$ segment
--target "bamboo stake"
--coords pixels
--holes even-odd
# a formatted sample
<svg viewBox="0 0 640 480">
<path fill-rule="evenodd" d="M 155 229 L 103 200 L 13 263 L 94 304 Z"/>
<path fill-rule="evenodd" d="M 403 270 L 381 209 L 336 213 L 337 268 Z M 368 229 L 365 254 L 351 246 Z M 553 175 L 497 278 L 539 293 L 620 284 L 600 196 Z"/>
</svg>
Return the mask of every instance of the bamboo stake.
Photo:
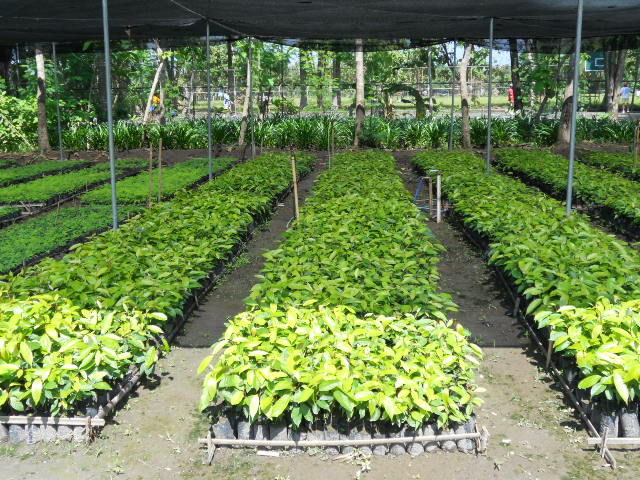
<svg viewBox="0 0 640 480">
<path fill-rule="evenodd" d="M 428 182 L 429 202 L 429 217 L 433 219 L 433 181 L 431 177 L 431 176 L 428 177 Z"/>
<path fill-rule="evenodd" d="M 149 148 L 149 189 L 148 206 L 150 206 L 153 200 L 153 148 L 152 141 L 150 141 Z"/>
<path fill-rule="evenodd" d="M 640 437 L 607 437 L 605 446 L 618 445 L 640 445 Z M 587 437 L 587 445 L 602 445 L 603 443 L 602 438 Z"/>
<path fill-rule="evenodd" d="M 87 418 L 91 418 L 91 426 L 104 426 L 106 422 L 103 418 L 89 417 L 62 417 L 30 416 L 0 416 L 0 424 L 15 425 L 46 425 L 81 426 L 85 426 L 87 423 Z"/>
<path fill-rule="evenodd" d="M 262 440 L 214 438 L 205 438 L 197 440 L 201 444 L 212 444 L 218 446 L 226 445 L 231 446 L 248 446 L 255 447 L 259 446 L 272 447 L 315 447 L 338 446 L 357 446 L 380 445 L 408 443 L 460 440 L 465 439 L 473 439 L 482 438 L 482 433 L 474 433 L 455 434 L 435 435 L 424 435 L 408 437 L 382 438 L 358 439 L 316 440 L 302 440 L 298 441 L 290 440 Z"/>
<path fill-rule="evenodd" d="M 158 197 L 158 202 L 161 202 L 162 198 L 163 183 L 162 168 L 162 162 L 163 142 L 161 136 L 159 140 L 158 155 L 158 194 L 157 199 Z"/>
<path fill-rule="evenodd" d="M 633 150 L 633 161 L 632 168 L 635 169 L 637 165 L 638 157 L 638 152 L 640 141 L 640 122 L 638 122 L 637 127 L 636 125 L 635 132 Z"/>
<path fill-rule="evenodd" d="M 607 440 L 609 429 L 609 428 L 605 426 L 604 431 L 604 432 L 601 443 L 601 458 L 604 458 L 605 453 L 607 449 Z"/>
<path fill-rule="evenodd" d="M 442 208 L 441 195 L 441 174 L 438 170 L 436 178 L 436 223 L 441 223 Z"/>
<path fill-rule="evenodd" d="M 293 148 L 291 148 L 291 152 L 290 159 L 291 157 L 292 178 L 293 184 L 294 202 L 295 218 L 298 219 L 299 217 L 299 206 L 297 178 L 296 165 L 296 159 L 295 154 Z"/>
<path fill-rule="evenodd" d="M 545 368 L 548 369 L 550 364 L 553 353 L 554 342 L 553 340 L 549 340 L 548 342 L 546 358 L 546 363 Z"/>
</svg>

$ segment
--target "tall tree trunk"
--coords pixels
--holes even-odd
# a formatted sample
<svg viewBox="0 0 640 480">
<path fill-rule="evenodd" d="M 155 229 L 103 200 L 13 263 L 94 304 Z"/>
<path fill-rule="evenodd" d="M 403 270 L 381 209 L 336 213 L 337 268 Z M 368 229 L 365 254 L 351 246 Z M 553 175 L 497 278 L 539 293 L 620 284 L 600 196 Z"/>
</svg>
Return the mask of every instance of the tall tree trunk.
<svg viewBox="0 0 640 480">
<path fill-rule="evenodd" d="M 191 114 L 192 119 L 195 120 L 195 95 L 196 97 L 195 88 L 195 69 L 191 69 L 190 77 L 189 82 L 189 94 L 186 100 L 183 111 L 183 115 L 188 118 L 189 114 Z"/>
<path fill-rule="evenodd" d="M 230 98 L 231 106 L 231 113 L 236 113 L 235 96 L 235 78 L 233 66 L 233 43 L 230 39 L 227 42 L 227 77 L 228 93 Z"/>
<path fill-rule="evenodd" d="M 6 47 L 0 47 L 0 78 L 4 79 L 6 91 L 10 91 L 10 69 L 12 52 L 12 48 Z"/>
<path fill-rule="evenodd" d="M 517 39 L 509 39 L 511 67 L 511 81 L 514 94 L 514 112 L 522 112 L 523 108 L 521 85 L 519 73 L 519 60 Z"/>
<path fill-rule="evenodd" d="M 570 140 L 570 134 L 571 116 L 573 96 L 574 56 L 576 55 L 571 55 L 570 62 L 567 74 L 567 82 L 564 93 L 564 98 L 561 110 L 557 140 L 556 141 L 556 146 L 562 149 L 568 147 Z"/>
<path fill-rule="evenodd" d="M 606 112 L 611 113 L 617 118 L 620 97 L 619 93 L 621 81 L 623 80 L 627 50 L 624 48 L 627 44 L 627 40 L 617 41 L 614 39 L 607 43 L 608 47 L 616 49 L 608 51 L 606 49 L 604 53 L 605 65 L 605 108 Z"/>
<path fill-rule="evenodd" d="M 47 125 L 46 98 L 46 77 L 44 56 L 42 46 L 38 43 L 35 48 L 35 53 L 37 76 L 37 92 L 38 114 L 38 140 L 40 153 L 43 153 L 50 150 L 50 146 Z"/>
<path fill-rule="evenodd" d="M 640 67 L 640 52 L 636 52 L 635 66 L 635 70 L 633 82 L 632 93 L 631 100 L 630 111 L 633 111 L 633 108 L 635 103 L 635 99 L 638 81 L 638 75 Z"/>
<path fill-rule="evenodd" d="M 342 106 L 341 91 L 341 61 L 337 52 L 333 62 L 333 76 L 335 83 L 335 98 L 334 105 L 339 108 Z"/>
<path fill-rule="evenodd" d="M 464 54 L 460 64 L 460 85 L 461 95 L 462 117 L 462 141 L 464 149 L 471 149 L 470 126 L 469 99 L 469 92 L 467 80 L 467 74 L 473 48 L 473 44 L 467 44 L 465 47 Z"/>
<path fill-rule="evenodd" d="M 557 61 L 557 65 L 555 73 L 555 86 L 552 88 L 547 88 L 543 98 L 534 117 L 536 121 L 539 121 L 541 117 L 544 112 L 546 106 L 551 95 L 556 93 L 556 86 L 560 83 L 561 77 L 561 73 L 566 57 L 564 56 L 558 56 Z M 555 95 L 556 105 L 554 108 L 554 116 L 557 109 L 557 105 L 558 95 Z"/>
<path fill-rule="evenodd" d="M 152 83 L 144 113 L 143 118 L 143 125 L 147 124 L 149 120 L 151 111 L 152 101 L 159 83 L 161 80 L 162 72 L 165 66 L 165 59 L 162 54 L 163 53 L 162 49 L 159 45 L 158 41 L 156 39 L 157 56 L 158 60 L 158 64 Z M 161 112 L 157 111 L 156 110 L 155 114 L 157 115 Z"/>
<path fill-rule="evenodd" d="M 247 67 L 246 74 L 246 83 L 245 96 L 244 98 L 242 115 L 238 146 L 243 149 L 243 158 L 244 156 L 244 147 L 246 132 L 247 130 L 252 93 L 252 68 L 253 64 L 252 51 L 252 40 L 249 38 Z"/>
<path fill-rule="evenodd" d="M 364 89 L 365 67 L 364 62 L 363 39 L 356 39 L 355 44 L 356 81 L 356 96 L 355 117 L 356 121 L 355 126 L 354 143 L 354 147 L 359 147 L 361 143 L 361 135 L 363 130 L 365 115 L 365 94 Z"/>
<path fill-rule="evenodd" d="M 301 49 L 299 51 L 300 82 L 300 100 L 299 105 L 300 109 L 304 108 L 308 105 L 307 88 L 307 71 L 305 63 L 306 59 L 305 52 Z"/>
<path fill-rule="evenodd" d="M 318 52 L 317 69 L 317 88 L 316 92 L 317 104 L 318 108 L 323 112 L 325 111 L 324 98 L 324 89 L 325 61 L 325 57 L 323 52 Z"/>
</svg>

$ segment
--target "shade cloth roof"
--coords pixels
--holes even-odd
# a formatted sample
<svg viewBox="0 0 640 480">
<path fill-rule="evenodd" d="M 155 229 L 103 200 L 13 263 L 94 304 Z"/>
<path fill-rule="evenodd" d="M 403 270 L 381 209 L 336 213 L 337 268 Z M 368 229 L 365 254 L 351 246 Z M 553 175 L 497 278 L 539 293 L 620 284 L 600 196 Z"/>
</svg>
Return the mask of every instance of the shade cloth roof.
<svg viewBox="0 0 640 480">
<path fill-rule="evenodd" d="M 217 35 L 246 35 L 269 38 L 316 39 L 351 39 L 360 37 L 373 39 L 470 38 L 487 38 L 488 17 L 495 17 L 495 38 L 571 38 L 575 33 L 577 0 L 268 0 L 109 0 L 111 38 L 116 39 L 174 38 L 203 35 L 206 18 L 211 20 L 211 33 Z M 39 42 L 77 42 L 102 38 L 102 13 L 100 0 L 2 0 L 0 12 L 0 45 Z M 584 37 L 640 34 L 640 0 L 584 0 Z"/>
</svg>

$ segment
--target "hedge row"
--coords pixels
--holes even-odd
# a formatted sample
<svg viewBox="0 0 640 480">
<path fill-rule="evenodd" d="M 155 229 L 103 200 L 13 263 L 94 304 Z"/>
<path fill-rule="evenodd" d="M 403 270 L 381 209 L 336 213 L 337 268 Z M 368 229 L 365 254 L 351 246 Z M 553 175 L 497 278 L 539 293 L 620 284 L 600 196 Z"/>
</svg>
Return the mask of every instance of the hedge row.
<svg viewBox="0 0 640 480">
<path fill-rule="evenodd" d="M 64 174 L 47 176 L 30 182 L 12 185 L 0 189 L 0 203 L 9 204 L 16 204 L 34 202 L 40 202 L 44 203 L 80 192 L 90 186 L 108 181 L 110 177 L 109 163 L 101 163 L 92 167 Z M 146 164 L 144 160 L 134 159 L 122 159 L 117 161 L 117 173 L 121 174 L 143 168 Z"/>
<path fill-rule="evenodd" d="M 190 159 L 162 169 L 162 194 L 164 199 L 172 196 L 179 191 L 207 178 L 209 174 L 209 166 L 208 159 Z M 152 200 L 157 199 L 159 184 L 159 170 L 154 168 L 151 175 L 152 181 L 150 180 L 148 171 L 124 179 L 117 182 L 117 193 L 119 203 L 128 204 L 146 204 L 149 198 L 150 183 L 152 183 Z M 111 188 L 109 184 L 99 188 L 86 193 L 81 196 L 81 202 L 91 204 L 111 204 Z M 214 174 L 229 167 L 237 159 L 231 158 L 215 158 L 214 163 Z"/>
<path fill-rule="evenodd" d="M 0 272 L 6 272 L 17 268 L 37 257 L 54 252 L 70 243 L 90 234 L 104 230 L 110 227 L 112 223 L 112 212 L 110 206 L 89 206 L 85 207 L 68 207 L 17 223 L 0 230 Z M 120 222 L 124 221 L 141 209 L 134 207 L 120 206 L 119 211 Z"/>
<path fill-rule="evenodd" d="M 640 184 L 632 180 L 626 179 L 620 175 L 579 163 L 575 161 L 573 190 L 576 197 L 589 205 L 608 207 L 616 217 L 623 217 L 640 227 Z M 530 179 L 543 184 L 557 194 L 566 195 L 568 165 L 568 160 L 562 156 L 542 150 L 503 149 L 495 153 L 501 168 L 506 171 L 525 175 Z"/>
<path fill-rule="evenodd" d="M 166 320 L 181 316 L 187 300 L 214 267 L 227 258 L 258 216 L 267 214 L 277 197 L 291 185 L 291 170 L 288 155 L 269 155 L 238 166 L 246 176 L 262 180 L 263 188 L 253 190 L 237 189 L 227 195 L 215 187 L 234 179 L 234 174 L 224 174 L 197 191 L 181 193 L 172 201 L 154 207 L 116 231 L 110 231 L 80 246 L 60 260 L 47 259 L 17 275 L 5 276 L 0 283 L 0 410 L 10 412 L 71 413 L 96 399 L 98 390 L 108 389 L 135 364 L 146 374 L 153 369 L 158 356 L 153 338 L 162 333 Z M 302 154 L 299 158 L 299 172 L 309 171 L 313 158 Z"/>
<path fill-rule="evenodd" d="M 0 169 L 0 187 L 6 186 L 11 184 L 16 183 L 48 174 L 56 173 L 60 173 L 64 171 L 73 170 L 89 164 L 89 161 L 73 160 L 68 161 L 46 161 L 13 168 Z"/>
<path fill-rule="evenodd" d="M 617 153 L 595 152 L 586 152 L 579 155 L 579 159 L 581 162 L 591 166 L 622 174 L 635 180 L 640 180 L 640 165 L 633 166 L 633 153 Z"/>
<path fill-rule="evenodd" d="M 468 342 L 468 331 L 446 319 L 445 312 L 455 307 L 448 295 L 436 292 L 439 276 L 435 265 L 442 249 L 427 228 L 403 186 L 391 155 L 378 152 L 336 155 L 333 169 L 321 175 L 294 228 L 286 236 L 280 247 L 266 254 L 266 265 L 247 302 L 250 309 L 231 320 L 223 337 L 200 365 L 200 373 L 210 365 L 218 351 L 223 351 L 220 359 L 205 376 L 200 408 L 211 406 L 237 409 L 252 422 L 261 419 L 282 419 L 295 427 L 334 416 L 417 426 L 437 420 L 440 426 L 453 422 L 464 422 L 481 402 L 473 385 L 474 371 L 481 353 L 478 347 Z"/>
<path fill-rule="evenodd" d="M 640 391 L 637 347 L 640 343 L 640 329 L 638 325 L 638 305 L 631 309 L 619 308 L 614 312 L 609 308 L 602 309 L 599 305 L 621 300 L 632 300 L 640 296 L 640 255 L 625 243 L 591 226 L 587 218 L 577 213 L 567 219 L 562 204 L 512 178 L 496 174 L 485 175 L 483 161 L 470 153 L 460 152 L 430 152 L 417 155 L 414 161 L 420 170 L 439 169 L 444 173 L 443 190 L 466 225 L 491 241 L 491 263 L 501 267 L 514 281 L 518 290 L 528 301 L 528 312 L 536 314 L 535 318 L 540 326 L 550 326 L 555 350 L 575 361 L 585 379 L 597 374 L 599 381 L 590 386 L 592 396 L 604 395 L 607 399 L 626 402 L 638 397 Z M 629 344 L 635 345 L 634 361 L 629 361 L 623 354 Z"/>
</svg>

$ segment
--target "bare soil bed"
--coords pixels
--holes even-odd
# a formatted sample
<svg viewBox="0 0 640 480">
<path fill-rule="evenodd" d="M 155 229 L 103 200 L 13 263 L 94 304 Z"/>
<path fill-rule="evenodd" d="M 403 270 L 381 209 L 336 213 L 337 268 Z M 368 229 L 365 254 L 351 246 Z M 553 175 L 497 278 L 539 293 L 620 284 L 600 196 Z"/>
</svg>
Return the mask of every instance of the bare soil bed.
<svg viewBox="0 0 640 480">
<path fill-rule="evenodd" d="M 292 215 L 290 196 L 277 211 L 270 223 L 256 233 L 235 266 L 187 324 L 171 353 L 160 361 L 156 377 L 137 389 L 96 442 L 90 445 L 67 444 L 24 446 L 0 445 L 1 479 L 186 479 L 255 480 L 448 479 L 634 479 L 640 470 L 639 451 L 613 452 L 622 468 L 612 473 L 593 450 L 585 448 L 586 433 L 542 369 L 539 356 L 533 352 L 519 325 L 509 314 L 512 308 L 505 300 L 484 259 L 451 225 L 430 223 L 433 232 L 447 248 L 440 265 L 442 289 L 452 294 L 461 311 L 451 315 L 469 328 L 485 352 L 478 382 L 487 389 L 485 405 L 477 410 L 478 422 L 489 429 L 492 436 L 487 454 L 479 457 L 457 453 L 436 453 L 413 458 L 408 456 L 364 458 L 325 457 L 319 449 L 312 455 L 283 455 L 277 458 L 257 456 L 253 450 L 218 449 L 212 466 L 202 465 L 206 452 L 198 446 L 197 439 L 205 435 L 208 424 L 197 408 L 201 379 L 195 373 L 209 346 L 222 334 L 226 319 L 245 309 L 242 301 L 248 294 L 262 265 L 262 252 L 277 245 Z M 412 152 L 398 152 L 397 157 L 409 190 L 415 188 L 415 178 L 408 167 Z M 301 198 L 307 196 L 320 167 L 300 183 Z"/>
</svg>

